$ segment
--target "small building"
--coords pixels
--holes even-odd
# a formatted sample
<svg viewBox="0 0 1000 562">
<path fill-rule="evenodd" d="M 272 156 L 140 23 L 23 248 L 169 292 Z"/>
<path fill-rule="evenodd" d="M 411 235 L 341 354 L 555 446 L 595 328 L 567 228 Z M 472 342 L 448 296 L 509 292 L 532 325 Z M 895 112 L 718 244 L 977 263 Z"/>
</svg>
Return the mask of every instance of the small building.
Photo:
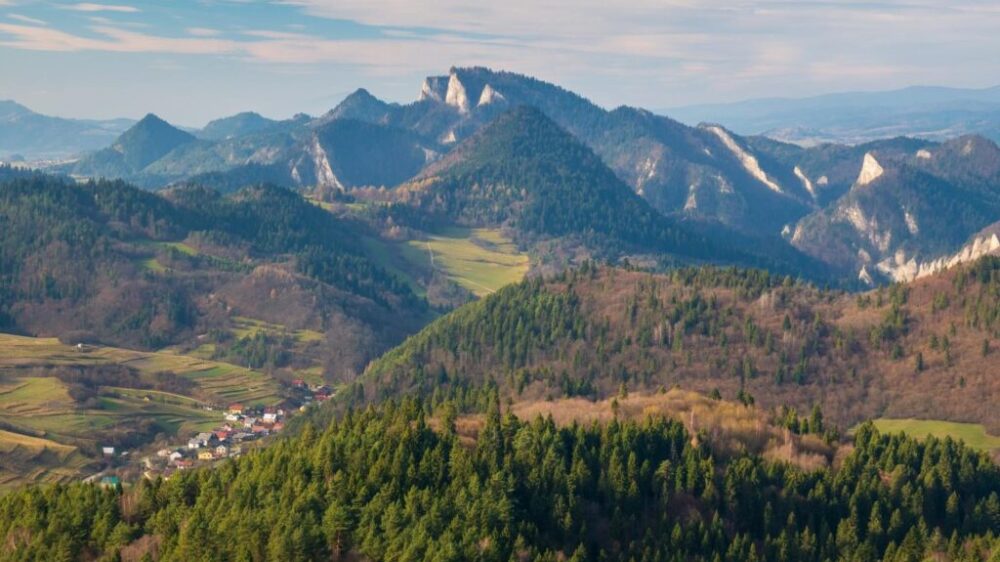
<svg viewBox="0 0 1000 562">
<path fill-rule="evenodd" d="M 273 423 L 277 421 L 278 415 L 276 412 L 266 412 L 263 414 L 262 421 L 265 423 Z"/>
<path fill-rule="evenodd" d="M 193 467 L 193 461 L 189 459 L 178 459 L 174 464 L 177 469 L 182 470 L 187 469 Z"/>
<path fill-rule="evenodd" d="M 100 481 L 100 487 L 115 487 L 121 484 L 119 476 L 103 476 Z"/>
<path fill-rule="evenodd" d="M 228 439 L 229 435 L 229 431 L 223 430 L 218 430 L 214 432 L 215 439 L 219 441 L 224 441 Z"/>
<path fill-rule="evenodd" d="M 228 406 L 227 411 L 231 414 L 235 414 L 239 415 L 244 413 L 244 405 L 241 403 L 233 403 Z"/>
<path fill-rule="evenodd" d="M 173 451 L 175 452 L 171 452 L 168 456 L 168 461 L 176 463 L 176 461 L 183 459 L 183 455 L 182 453 L 178 451 Z"/>
<path fill-rule="evenodd" d="M 113 456 L 115 452 L 115 447 L 111 446 L 106 446 L 102 447 L 102 454 L 107 457 Z"/>
<path fill-rule="evenodd" d="M 214 434 L 207 432 L 203 432 L 198 434 L 193 438 L 188 441 L 188 449 L 197 449 L 203 447 L 207 447 L 215 437 Z"/>
<path fill-rule="evenodd" d="M 170 456 L 174 451 L 168 448 L 164 448 L 157 451 L 157 456 L 160 457 L 165 458 Z"/>
<path fill-rule="evenodd" d="M 232 422 L 235 422 L 240 420 L 241 416 L 240 414 L 230 413 L 225 414 L 225 420 Z"/>
<path fill-rule="evenodd" d="M 198 460 L 213 460 L 214 456 L 213 452 L 209 450 L 204 450 L 199 452 L 197 456 Z"/>
<path fill-rule="evenodd" d="M 220 445 L 215 448 L 215 455 L 218 457 L 226 457 L 229 452 L 229 448 L 224 445 Z"/>
</svg>

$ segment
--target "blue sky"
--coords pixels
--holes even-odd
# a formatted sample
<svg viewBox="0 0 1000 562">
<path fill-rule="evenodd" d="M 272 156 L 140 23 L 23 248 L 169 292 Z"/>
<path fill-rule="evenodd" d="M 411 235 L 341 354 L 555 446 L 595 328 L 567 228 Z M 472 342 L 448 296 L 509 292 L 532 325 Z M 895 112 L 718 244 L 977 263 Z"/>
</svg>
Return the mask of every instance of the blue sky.
<svg viewBox="0 0 1000 562">
<path fill-rule="evenodd" d="M 137 117 L 151 111 L 179 124 L 198 126 L 212 118 L 251 109 L 272 117 L 324 112 L 355 88 L 363 86 L 384 99 L 405 102 L 416 98 L 423 76 L 446 73 L 451 65 L 482 65 L 526 73 L 570 88 L 607 107 L 624 104 L 655 108 L 769 96 L 799 96 L 849 90 L 881 90 L 917 84 L 982 87 L 1000 83 L 1000 4 L 996 0 L 766 1 L 666 0 L 511 0 L 475 3 L 452 0 L 197 0 L 77 2 L 0 0 L 0 99 L 12 98 L 42 113 L 75 117 Z"/>
</svg>

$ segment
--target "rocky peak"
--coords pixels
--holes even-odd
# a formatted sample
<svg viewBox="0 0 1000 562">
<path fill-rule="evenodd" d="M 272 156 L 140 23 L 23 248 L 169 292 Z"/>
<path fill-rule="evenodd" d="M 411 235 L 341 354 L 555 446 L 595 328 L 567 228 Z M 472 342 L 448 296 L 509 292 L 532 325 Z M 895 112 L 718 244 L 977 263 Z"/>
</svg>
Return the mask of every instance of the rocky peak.
<svg viewBox="0 0 1000 562">
<path fill-rule="evenodd" d="M 862 167 L 855 183 L 858 186 L 864 186 L 869 184 L 874 181 L 882 175 L 884 170 L 877 160 L 874 157 L 871 152 L 866 152 L 864 156 Z"/>
<path fill-rule="evenodd" d="M 459 78 L 457 74 L 453 72 L 449 78 L 447 90 L 445 98 L 445 103 L 456 108 L 461 113 L 465 114 L 469 112 L 471 108 L 469 97 L 467 92 L 465 86 Z"/>
<path fill-rule="evenodd" d="M 449 76 L 433 76 L 425 78 L 421 87 L 420 101 L 431 101 L 443 103 L 447 93 L 449 81 Z"/>
<path fill-rule="evenodd" d="M 483 89 L 482 93 L 479 98 L 477 106 L 484 106 L 499 102 L 506 101 L 503 95 L 495 90 L 491 85 L 487 84 Z"/>
</svg>

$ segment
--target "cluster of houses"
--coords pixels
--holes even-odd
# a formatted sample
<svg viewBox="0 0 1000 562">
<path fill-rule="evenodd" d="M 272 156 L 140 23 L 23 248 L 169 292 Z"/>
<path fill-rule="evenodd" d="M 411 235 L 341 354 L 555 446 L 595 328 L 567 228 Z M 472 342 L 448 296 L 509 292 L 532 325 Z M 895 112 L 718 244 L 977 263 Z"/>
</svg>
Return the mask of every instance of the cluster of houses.
<svg viewBox="0 0 1000 562">
<path fill-rule="evenodd" d="M 283 431 L 287 413 L 283 407 L 247 407 L 240 403 L 233 403 L 226 408 L 222 425 L 210 431 L 200 432 L 188 439 L 186 444 L 160 449 L 155 456 L 144 457 L 141 464 L 133 463 L 130 468 L 121 466 L 116 472 L 130 473 L 137 478 L 142 471 L 142 477 L 151 478 L 158 476 L 168 477 L 177 470 L 189 469 L 200 464 L 207 464 L 221 459 L 238 457 L 243 454 L 251 443 L 263 437 Z M 300 409 L 305 409 L 311 404 L 326 402 L 332 395 L 332 390 L 324 385 L 312 386 L 297 378 L 292 384 L 293 395 L 289 401 L 293 404 L 303 404 Z M 102 452 L 107 459 L 115 456 L 114 447 L 103 447 Z M 101 480 L 101 485 L 113 485 L 108 482 Z"/>
<path fill-rule="evenodd" d="M 225 423 L 211 431 L 201 432 L 188 439 L 186 446 L 160 449 L 157 453 L 158 463 L 147 458 L 147 469 L 156 469 L 158 464 L 162 465 L 164 475 L 173 471 L 190 468 L 198 464 L 241 455 L 247 443 L 268 435 L 279 432 L 284 428 L 285 410 L 277 407 L 249 408 L 239 403 L 233 403 L 226 409 Z"/>
</svg>

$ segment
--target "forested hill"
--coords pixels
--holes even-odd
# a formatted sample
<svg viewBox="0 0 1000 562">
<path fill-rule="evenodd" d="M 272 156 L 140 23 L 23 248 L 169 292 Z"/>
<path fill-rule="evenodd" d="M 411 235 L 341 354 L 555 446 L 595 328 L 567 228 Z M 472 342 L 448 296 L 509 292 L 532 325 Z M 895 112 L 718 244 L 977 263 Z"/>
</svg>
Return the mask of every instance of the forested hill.
<svg viewBox="0 0 1000 562">
<path fill-rule="evenodd" d="M 702 440 L 693 440 L 680 423 L 657 417 L 600 424 L 557 426 L 550 418 L 521 421 L 490 406 L 476 435 L 462 434 L 446 406 L 438 419 L 428 419 L 420 403 L 410 400 L 354 413 L 318 432 L 310 430 L 212 470 L 181 471 L 168 481 L 143 481 L 125 491 L 83 484 L 27 489 L 0 497 L 0 560 L 361 560 L 450 561 L 571 560 L 714 562 L 873 560 L 985 560 L 1000 551 L 1000 470 L 984 456 L 953 442 L 880 435 L 869 425 L 860 428 L 835 469 L 805 470 L 750 454 L 718 455 Z"/>
<path fill-rule="evenodd" d="M 651 391 L 676 385 L 708 393 L 718 388 L 724 398 L 755 399 L 764 406 L 792 405 L 805 409 L 816 403 L 842 428 L 871 417 L 917 417 L 981 422 L 994 430 L 1000 429 L 1000 383 L 994 373 L 1000 350 L 1000 259 L 986 258 L 976 264 L 915 282 L 861 294 L 825 292 L 762 272 L 707 268 L 678 270 L 662 275 L 588 266 L 544 280 L 532 278 L 441 318 L 371 365 L 362 380 L 368 399 L 419 393 L 439 397 L 461 397 L 467 389 L 494 383 L 516 400 L 569 396 L 608 397 L 625 388 Z"/>
<path fill-rule="evenodd" d="M 417 210 L 424 221 L 440 218 L 471 226 L 502 226 L 516 232 L 519 241 L 550 261 L 574 261 L 560 258 L 582 254 L 615 261 L 627 256 L 657 266 L 680 263 L 721 263 L 764 268 L 812 278 L 834 279 L 823 264 L 782 243 L 737 233 L 718 223 L 700 223 L 663 216 L 624 183 L 597 155 L 536 108 L 521 106 L 507 111 L 429 167 L 416 180 L 399 188 L 396 198 Z"/>
<path fill-rule="evenodd" d="M 214 328 L 227 329 L 232 316 L 242 315 L 295 328 L 334 333 L 336 362 L 327 366 L 334 371 L 359 369 L 371 356 L 421 326 L 428 314 L 427 304 L 406 286 L 362 253 L 356 225 L 340 220 L 288 190 L 264 186 L 249 188 L 227 197 L 198 187 L 180 188 L 159 196 L 120 182 L 95 182 L 79 185 L 53 177 L 35 175 L 0 183 L 0 309 L 0 327 L 9 330 L 141 348 L 155 348 L 187 341 Z"/>
<path fill-rule="evenodd" d="M 502 115 L 424 172 L 421 179 L 402 189 L 413 196 L 414 203 L 426 213 L 442 214 L 472 225 L 508 225 L 527 239 L 577 237 L 590 246 L 610 252 L 633 252 L 660 253 L 697 258 L 732 259 L 738 255 L 711 244 L 704 238 L 691 233 L 655 211 L 626 185 L 590 150 L 536 109 L 520 106 Z"/>
</svg>

